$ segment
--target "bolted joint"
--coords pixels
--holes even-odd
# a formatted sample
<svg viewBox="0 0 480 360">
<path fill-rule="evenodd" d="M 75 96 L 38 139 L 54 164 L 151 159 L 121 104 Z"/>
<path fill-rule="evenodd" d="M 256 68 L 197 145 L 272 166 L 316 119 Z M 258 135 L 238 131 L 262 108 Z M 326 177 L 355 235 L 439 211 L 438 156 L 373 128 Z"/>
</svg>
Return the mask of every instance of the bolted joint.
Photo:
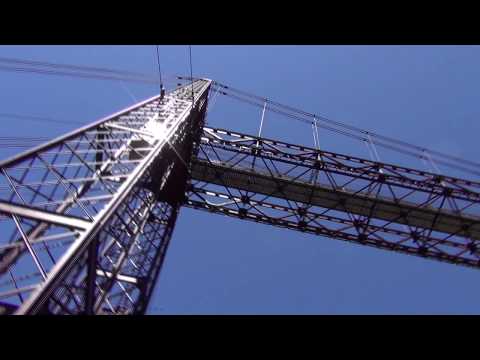
<svg viewBox="0 0 480 360">
<path fill-rule="evenodd" d="M 472 242 L 468 244 L 467 243 L 467 248 L 470 252 L 472 254 L 476 253 L 478 249 L 478 245 L 476 243 Z"/>
<path fill-rule="evenodd" d="M 443 193 L 443 195 L 448 196 L 452 195 L 453 191 L 453 189 L 451 188 L 444 188 Z"/>
<path fill-rule="evenodd" d="M 244 204 L 248 204 L 246 205 L 250 204 L 250 198 L 248 196 L 244 195 L 241 196 L 241 202 Z"/>
<path fill-rule="evenodd" d="M 358 241 L 363 242 L 365 242 L 367 240 L 367 236 L 366 235 L 362 233 L 363 234 L 358 234 Z"/>
<path fill-rule="evenodd" d="M 415 231 L 414 230 L 411 234 L 411 237 L 414 242 L 417 242 L 420 238 L 420 233 L 419 233 Z"/>
<path fill-rule="evenodd" d="M 307 210 L 303 208 L 301 208 L 297 209 L 297 211 L 298 215 L 302 217 L 306 215 L 307 211 Z"/>
<path fill-rule="evenodd" d="M 213 213 L 217 210 L 215 206 L 213 206 L 207 205 L 206 207 L 208 211 Z"/>
<path fill-rule="evenodd" d="M 308 224 L 304 221 L 300 221 L 299 223 L 298 221 L 298 227 L 303 231 L 304 231 L 307 225 Z"/>
<path fill-rule="evenodd" d="M 257 146 L 253 146 L 251 149 L 251 155 L 258 156 L 261 154 L 261 148 Z"/>
<path fill-rule="evenodd" d="M 354 221 L 353 219 L 353 225 L 357 228 L 361 227 L 363 224 L 363 222 L 359 220 L 355 219 Z"/>
<path fill-rule="evenodd" d="M 151 223 L 153 223 L 157 221 L 159 219 L 152 213 L 150 213 L 147 221 Z"/>
<path fill-rule="evenodd" d="M 240 208 L 239 211 L 239 217 L 241 218 L 245 218 L 247 215 L 247 210 L 244 208 Z"/>
<path fill-rule="evenodd" d="M 428 251 L 427 247 L 423 245 L 419 247 L 418 250 L 419 254 L 422 256 L 426 256 Z"/>
</svg>

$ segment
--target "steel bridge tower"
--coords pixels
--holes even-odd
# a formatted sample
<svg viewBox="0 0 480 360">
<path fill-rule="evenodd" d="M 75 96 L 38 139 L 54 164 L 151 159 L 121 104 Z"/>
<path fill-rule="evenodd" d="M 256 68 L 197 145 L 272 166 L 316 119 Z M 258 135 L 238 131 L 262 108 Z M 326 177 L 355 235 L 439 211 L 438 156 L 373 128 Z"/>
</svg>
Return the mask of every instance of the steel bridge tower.
<svg viewBox="0 0 480 360">
<path fill-rule="evenodd" d="M 0 163 L 0 312 L 7 314 L 139 314 L 145 313 L 166 254 L 179 210 L 183 206 L 403 253 L 476 268 L 480 268 L 480 219 L 476 210 L 480 200 L 480 183 L 375 161 L 206 126 L 205 117 L 211 88 L 225 92 L 227 88 L 207 79 L 198 79 L 167 93 L 164 97 L 156 96 Z"/>
</svg>

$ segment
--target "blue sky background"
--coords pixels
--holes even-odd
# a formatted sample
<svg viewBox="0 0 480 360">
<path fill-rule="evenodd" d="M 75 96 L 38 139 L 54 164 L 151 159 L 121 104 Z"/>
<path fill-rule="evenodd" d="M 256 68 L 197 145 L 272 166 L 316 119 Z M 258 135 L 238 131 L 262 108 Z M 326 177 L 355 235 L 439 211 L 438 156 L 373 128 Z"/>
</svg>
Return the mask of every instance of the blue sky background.
<svg viewBox="0 0 480 360">
<path fill-rule="evenodd" d="M 183 208 L 149 312 L 155 314 L 467 314 L 480 312 L 479 271 L 341 242 L 333 240 Z M 478 101 L 480 46 L 192 46 L 194 76 L 208 77 L 249 92 L 369 130 L 471 160 L 477 161 L 480 106 Z M 88 123 L 133 103 L 133 98 L 143 99 L 157 93 L 156 86 L 15 73 L 0 72 L 0 112 L 39 116 L 72 121 L 72 125 L 46 124 L 1 118 L 1 136 L 39 136 L 52 138 L 76 127 L 73 122 Z M 92 66 L 99 66 L 157 74 L 154 46 L 0 46 L 0 56 Z M 256 134 L 260 115 L 259 110 L 223 105 L 223 110 L 209 120 L 214 125 Z M 311 145 L 312 139 L 307 129 L 294 122 L 271 118 L 267 115 L 263 135 Z M 160 46 L 163 75 L 189 74 L 187 46 Z M 326 149 L 367 156 L 367 152 L 335 141 L 326 134 L 320 134 Z M 0 158 L 13 154 L 14 150 L 0 149 Z"/>
</svg>

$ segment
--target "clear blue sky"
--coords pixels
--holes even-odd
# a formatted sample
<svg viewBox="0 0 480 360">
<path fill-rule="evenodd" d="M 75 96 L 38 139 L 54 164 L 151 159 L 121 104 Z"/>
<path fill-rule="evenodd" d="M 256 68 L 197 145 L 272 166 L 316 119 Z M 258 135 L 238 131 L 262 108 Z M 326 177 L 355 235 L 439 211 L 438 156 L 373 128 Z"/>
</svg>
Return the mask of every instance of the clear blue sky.
<svg viewBox="0 0 480 360">
<path fill-rule="evenodd" d="M 480 312 L 479 271 L 341 242 L 334 240 L 186 209 L 182 209 L 160 279 L 149 312 L 153 314 L 467 314 Z M 478 101 L 480 46 L 193 46 L 194 75 L 208 77 L 241 89 L 312 112 L 316 112 L 359 127 L 471 160 L 477 160 L 480 106 Z M 131 104 L 134 98 L 143 99 L 157 92 L 156 86 L 126 84 L 127 90 L 120 83 L 26 74 L 0 72 L 1 112 L 50 117 L 87 123 Z M 0 56 L 64 63 L 108 67 L 156 74 L 154 46 L 0 46 Z M 40 136 L 53 137 L 72 129 L 75 125 L 53 125 L 1 118 L 1 136 Z M 185 74 L 189 72 L 187 46 L 160 46 L 162 71 L 167 74 Z M 296 123 L 270 121 L 266 118 L 265 136 L 312 144 L 309 134 Z M 259 114 L 230 111 L 228 116 L 210 119 L 214 125 L 253 133 L 257 130 Z M 354 149 L 341 145 L 342 152 L 355 153 Z M 4 158 L 13 152 L 0 149 L 0 157 Z"/>
</svg>

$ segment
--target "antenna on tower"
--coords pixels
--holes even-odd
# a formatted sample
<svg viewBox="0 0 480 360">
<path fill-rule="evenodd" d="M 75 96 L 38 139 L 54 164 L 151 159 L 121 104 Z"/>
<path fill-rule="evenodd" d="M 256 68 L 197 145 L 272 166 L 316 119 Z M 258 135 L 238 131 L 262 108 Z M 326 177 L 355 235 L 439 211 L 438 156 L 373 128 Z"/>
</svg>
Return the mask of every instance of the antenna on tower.
<svg viewBox="0 0 480 360">
<path fill-rule="evenodd" d="M 165 95 L 165 90 L 162 79 L 161 69 L 159 53 L 159 47 L 160 46 L 156 45 L 156 50 L 158 67 L 159 71 L 160 87 L 160 100 L 164 100 L 163 99 Z"/>
</svg>

